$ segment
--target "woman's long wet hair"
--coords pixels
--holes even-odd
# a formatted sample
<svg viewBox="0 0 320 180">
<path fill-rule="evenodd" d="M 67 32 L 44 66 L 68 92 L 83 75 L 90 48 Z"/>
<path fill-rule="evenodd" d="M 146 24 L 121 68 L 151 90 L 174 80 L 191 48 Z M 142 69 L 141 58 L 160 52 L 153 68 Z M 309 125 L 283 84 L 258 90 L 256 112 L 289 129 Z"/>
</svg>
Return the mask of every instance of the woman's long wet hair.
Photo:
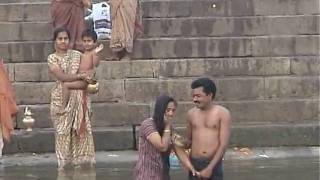
<svg viewBox="0 0 320 180">
<path fill-rule="evenodd" d="M 68 36 L 69 40 L 70 38 L 70 32 L 67 28 L 61 27 L 57 28 L 56 28 L 53 33 L 53 41 L 55 41 L 59 33 L 64 32 L 66 32 Z"/>
<path fill-rule="evenodd" d="M 163 133 L 165 126 L 164 119 L 164 115 L 166 111 L 167 107 L 170 102 L 174 102 L 175 106 L 177 106 L 177 102 L 171 97 L 166 95 L 161 95 L 157 97 L 154 110 L 153 119 L 155 123 L 156 127 L 157 130 L 161 137 L 163 134 Z"/>
</svg>

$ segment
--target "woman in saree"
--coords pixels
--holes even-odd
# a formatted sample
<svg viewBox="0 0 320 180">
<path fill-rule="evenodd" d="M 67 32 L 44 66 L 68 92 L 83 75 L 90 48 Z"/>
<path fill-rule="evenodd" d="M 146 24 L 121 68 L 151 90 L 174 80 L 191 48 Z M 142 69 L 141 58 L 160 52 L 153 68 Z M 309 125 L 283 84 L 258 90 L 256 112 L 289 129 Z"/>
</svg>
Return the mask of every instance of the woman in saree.
<svg viewBox="0 0 320 180">
<path fill-rule="evenodd" d="M 89 5 L 84 4 L 85 0 L 51 0 L 51 15 L 53 28 L 62 27 L 64 27 L 68 29 L 70 33 L 70 41 L 69 46 L 71 49 L 82 50 L 81 41 L 81 33 L 86 29 L 85 24 L 84 15 L 85 7 Z"/>
<path fill-rule="evenodd" d="M 0 59 L 0 159 L 2 155 L 2 151 L 4 144 L 3 140 L 9 141 L 11 132 L 12 132 L 13 128 L 12 116 L 13 116 L 18 112 L 18 108 L 15 101 L 15 97 L 12 86 L 7 73 L 6 72 L 4 64 L 2 59 Z"/>
<path fill-rule="evenodd" d="M 112 25 L 111 34 L 110 47 L 112 51 L 113 55 L 112 59 L 115 60 L 126 59 L 130 59 L 133 49 L 133 42 L 136 37 L 142 33 L 142 28 L 139 15 L 139 4 L 138 0 L 110 0 L 111 10 Z"/>
<path fill-rule="evenodd" d="M 80 165 L 89 163 L 91 165 L 95 164 L 95 156 L 93 139 L 90 121 L 90 102 L 85 90 L 74 90 L 71 92 L 69 101 L 64 113 L 61 113 L 62 99 L 62 83 L 82 80 L 89 76 L 88 74 L 77 74 L 81 58 L 81 53 L 77 51 L 68 49 L 70 40 L 69 30 L 63 28 L 59 28 L 54 31 L 54 37 L 55 53 L 48 55 L 48 60 L 49 72 L 52 74 L 56 81 L 51 93 L 51 104 L 50 109 L 51 117 L 55 130 L 55 148 L 58 161 L 58 169 L 62 171 L 67 163 L 71 163 L 75 165 Z"/>
</svg>

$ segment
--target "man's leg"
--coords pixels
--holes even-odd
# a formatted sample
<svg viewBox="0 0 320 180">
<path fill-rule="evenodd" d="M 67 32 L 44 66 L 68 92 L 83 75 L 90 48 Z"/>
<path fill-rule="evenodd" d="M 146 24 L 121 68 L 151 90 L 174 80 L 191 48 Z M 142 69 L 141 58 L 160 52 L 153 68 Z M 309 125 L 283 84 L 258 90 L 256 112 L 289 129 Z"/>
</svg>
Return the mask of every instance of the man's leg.
<svg viewBox="0 0 320 180">
<path fill-rule="evenodd" d="M 211 178 L 211 179 L 218 180 L 223 180 L 223 160 L 220 160 L 217 164 L 213 170 L 213 174 Z"/>
</svg>

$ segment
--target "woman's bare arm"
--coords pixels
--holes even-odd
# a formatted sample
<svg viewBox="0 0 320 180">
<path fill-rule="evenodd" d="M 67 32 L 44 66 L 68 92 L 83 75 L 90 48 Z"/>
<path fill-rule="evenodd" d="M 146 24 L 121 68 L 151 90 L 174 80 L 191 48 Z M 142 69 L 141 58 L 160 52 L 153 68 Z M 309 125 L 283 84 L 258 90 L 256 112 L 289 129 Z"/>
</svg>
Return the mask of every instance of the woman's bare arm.
<svg viewBox="0 0 320 180">
<path fill-rule="evenodd" d="M 51 66 L 50 68 L 49 66 L 49 72 L 58 80 L 64 82 L 71 82 L 75 81 L 82 80 L 86 77 L 86 74 L 65 74 L 59 67 L 55 66 Z"/>
</svg>

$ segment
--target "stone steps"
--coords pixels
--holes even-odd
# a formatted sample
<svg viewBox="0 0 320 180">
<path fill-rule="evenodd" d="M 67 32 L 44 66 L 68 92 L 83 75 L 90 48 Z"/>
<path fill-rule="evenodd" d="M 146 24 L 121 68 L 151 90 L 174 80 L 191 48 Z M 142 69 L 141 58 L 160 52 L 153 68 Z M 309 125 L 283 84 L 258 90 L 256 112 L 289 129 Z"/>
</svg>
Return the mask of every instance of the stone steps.
<svg viewBox="0 0 320 180">
<path fill-rule="evenodd" d="M 307 124 L 245 124 L 241 125 L 233 124 L 229 147 L 246 147 L 285 146 L 318 146 L 320 127 L 318 123 L 309 123 Z M 6 144 L 4 147 L 4 154 L 31 152 L 30 153 L 54 152 L 54 133 L 53 129 L 34 129 L 34 132 L 27 132 L 23 130 L 15 130 L 10 143 Z M 129 149 L 135 149 L 137 146 L 137 140 L 138 128 L 134 128 L 129 126 L 127 127 L 94 128 L 93 132 L 95 143 L 95 150 L 99 151 L 124 150 Z M 177 128 L 177 130 L 183 135 L 185 131 L 185 127 Z"/>
<path fill-rule="evenodd" d="M 143 38 L 168 37 L 226 37 L 231 36 L 235 37 L 240 36 L 256 36 L 279 35 L 312 35 L 319 34 L 319 26 L 320 16 L 288 16 L 286 17 L 248 17 L 236 18 L 224 17 L 180 18 L 165 18 L 147 19 L 143 20 L 144 32 Z M 25 41 L 44 41 L 52 39 L 52 25 L 48 22 L 0 22 L 1 31 L 0 32 L 1 37 L 0 42 Z M 36 28 L 37 33 L 34 32 Z"/>
<path fill-rule="evenodd" d="M 181 38 L 158 38 L 138 39 L 134 46 L 133 59 L 154 59 L 187 58 L 196 58 L 227 57 L 266 57 L 289 56 L 315 56 L 319 55 L 319 35 L 297 35 L 293 36 L 275 36 L 243 37 L 203 37 Z M 53 52 L 53 45 L 51 41 L 24 41 L 20 42 L 4 42 L 0 43 L 0 53 L 5 62 L 13 63 L 30 62 L 46 62 L 47 56 Z M 107 48 L 99 54 L 102 60 L 111 56 L 110 49 Z M 108 41 L 102 41 L 105 46 L 109 48 Z"/>
<path fill-rule="evenodd" d="M 216 16 L 225 17 L 230 16 L 234 17 L 245 16 L 258 16 L 291 15 L 303 15 L 320 14 L 319 5 L 319 1 L 313 0 L 271 0 L 267 1 L 263 0 L 254 0 L 250 1 L 244 0 L 231 1 L 219 0 L 163 0 L 158 1 L 142 1 L 141 4 L 142 16 L 145 18 L 152 18 L 157 17 L 161 18 L 168 17 L 218 17 Z M 48 21 L 50 16 L 49 9 L 50 2 L 47 0 L 0 0 L 0 21 Z"/>
<path fill-rule="evenodd" d="M 273 98 L 275 99 L 253 100 L 221 101 L 216 102 L 223 105 L 229 109 L 236 123 L 251 123 L 249 122 L 263 123 L 267 122 L 274 123 L 295 123 L 319 121 L 319 101 L 313 98 L 298 99 L 281 99 Z M 150 117 L 153 111 L 154 102 L 150 100 L 155 97 L 148 96 L 150 102 L 133 102 L 129 100 L 126 102 L 107 102 L 93 103 L 92 106 L 93 113 L 92 122 L 92 127 L 126 126 L 129 126 L 140 123 L 146 117 Z M 35 128 L 48 128 L 52 127 L 52 123 L 50 120 L 50 108 L 49 104 L 28 105 L 34 113 L 34 118 L 36 121 Z M 186 112 L 193 107 L 193 103 L 191 101 L 185 102 L 180 100 L 175 120 L 175 124 L 185 124 Z M 16 129 L 20 129 L 25 128 L 22 122 L 25 105 L 20 105 L 19 112 L 14 122 Z M 177 97 L 178 99 L 182 97 Z"/>
<path fill-rule="evenodd" d="M 286 76 L 290 77 L 307 76 L 315 76 L 319 75 L 320 63 L 320 58 L 317 56 L 300 56 L 298 57 L 262 57 L 226 58 L 218 58 L 174 59 L 160 59 L 125 61 L 101 61 L 97 71 L 97 75 L 100 80 L 119 80 L 137 78 L 170 78 L 197 77 L 203 75 L 214 76 L 218 78 L 239 77 L 244 76 L 244 78 L 250 77 L 277 76 Z M 48 73 L 48 66 L 46 62 L 37 63 L 15 63 L 7 64 L 10 79 L 16 83 L 25 82 L 52 82 L 53 80 Z"/>
</svg>

